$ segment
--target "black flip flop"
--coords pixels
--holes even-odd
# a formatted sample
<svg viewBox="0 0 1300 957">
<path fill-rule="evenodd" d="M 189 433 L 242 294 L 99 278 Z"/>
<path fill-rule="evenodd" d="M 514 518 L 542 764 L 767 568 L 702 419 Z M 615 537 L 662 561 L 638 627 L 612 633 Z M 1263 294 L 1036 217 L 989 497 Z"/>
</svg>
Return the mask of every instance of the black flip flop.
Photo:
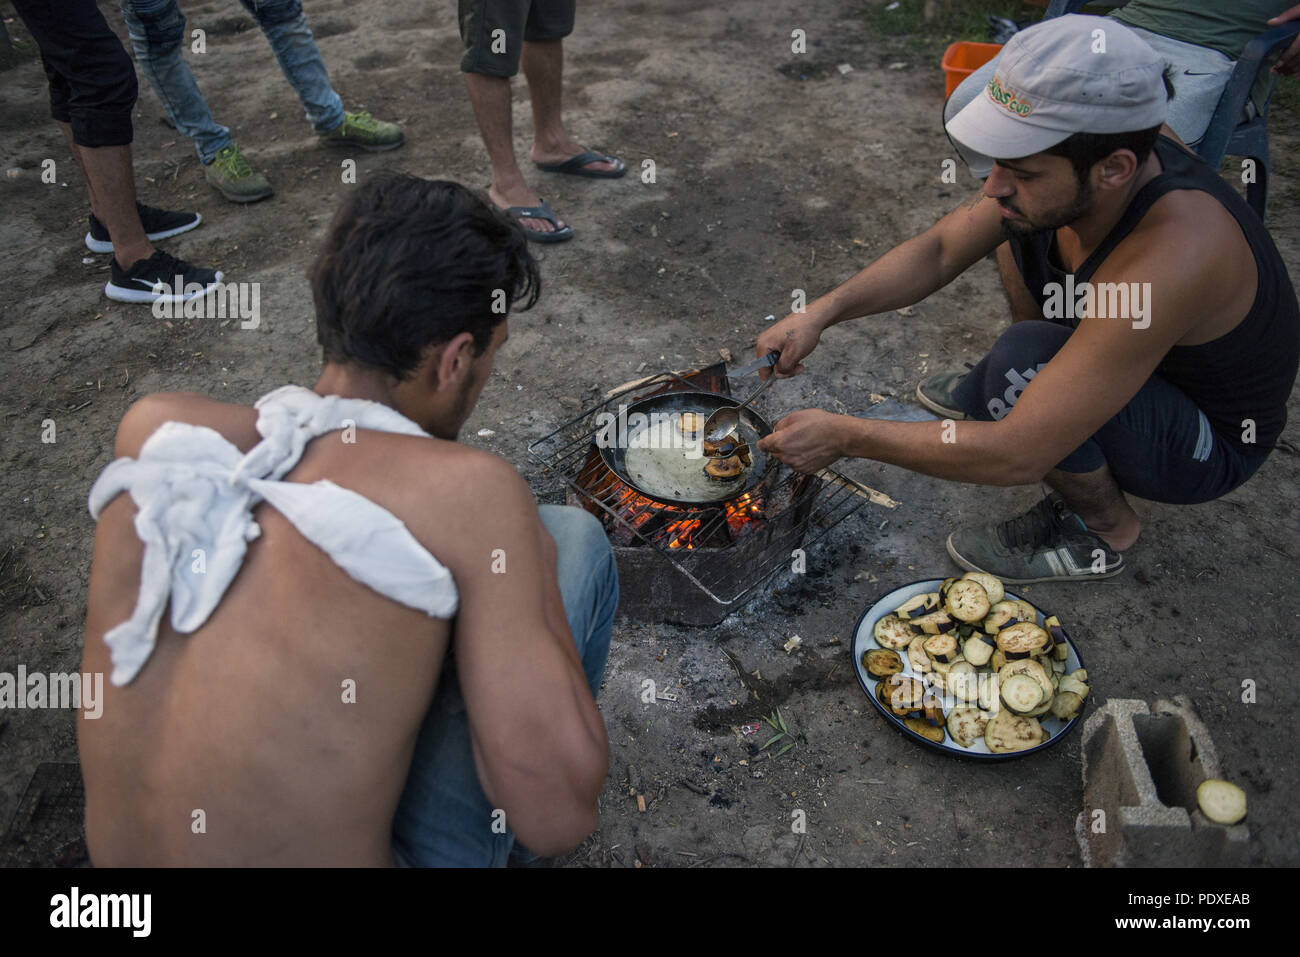
<svg viewBox="0 0 1300 957">
<path fill-rule="evenodd" d="M 621 159 L 591 150 L 587 150 L 561 163 L 550 164 L 534 163 L 541 171 L 593 178 L 621 178 L 627 172 L 627 166 Z M 587 165 L 594 162 L 609 162 L 617 165 L 613 171 L 592 170 L 586 169 Z"/>
<path fill-rule="evenodd" d="M 558 217 L 548 203 L 543 199 L 539 199 L 539 204 L 535 206 L 511 206 L 503 211 L 517 221 L 525 218 L 538 219 L 549 222 L 553 226 L 558 227 Z M 575 231 L 569 225 L 546 232 L 523 227 L 521 222 L 521 227 L 529 240 L 540 243 L 557 243 L 572 239 Z"/>
</svg>

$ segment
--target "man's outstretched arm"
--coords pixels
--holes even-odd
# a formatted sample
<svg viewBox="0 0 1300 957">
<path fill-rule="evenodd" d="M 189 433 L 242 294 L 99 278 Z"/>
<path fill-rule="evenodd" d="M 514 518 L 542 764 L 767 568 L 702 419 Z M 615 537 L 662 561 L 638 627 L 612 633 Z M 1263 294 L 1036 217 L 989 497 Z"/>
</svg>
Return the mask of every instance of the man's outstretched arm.
<svg viewBox="0 0 1300 957">
<path fill-rule="evenodd" d="M 978 193 L 923 232 L 898 245 L 833 290 L 811 303 L 803 313 L 793 313 L 764 331 L 758 340 L 757 354 L 761 356 L 775 349 L 782 352 L 776 373 L 783 376 L 798 373 L 802 359 L 814 350 L 823 331 L 831 326 L 853 318 L 885 312 L 919 302 L 947 284 L 1004 241 L 997 202 Z"/>
</svg>

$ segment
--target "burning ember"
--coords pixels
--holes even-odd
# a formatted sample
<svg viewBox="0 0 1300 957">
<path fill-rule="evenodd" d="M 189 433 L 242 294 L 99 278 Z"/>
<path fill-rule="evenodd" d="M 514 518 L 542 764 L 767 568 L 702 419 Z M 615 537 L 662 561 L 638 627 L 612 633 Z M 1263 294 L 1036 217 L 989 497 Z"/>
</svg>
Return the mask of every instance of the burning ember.
<svg viewBox="0 0 1300 957">
<path fill-rule="evenodd" d="M 638 535 L 626 534 L 626 526 L 658 545 L 670 549 L 720 548 L 728 545 L 763 525 L 765 521 L 762 497 L 756 489 L 720 506 L 705 506 L 690 508 L 662 503 L 643 495 L 620 479 L 605 464 L 593 446 L 578 477 L 578 482 L 594 500 L 610 511 L 590 509 L 601 519 L 612 538 L 620 544 L 633 544 Z"/>
</svg>

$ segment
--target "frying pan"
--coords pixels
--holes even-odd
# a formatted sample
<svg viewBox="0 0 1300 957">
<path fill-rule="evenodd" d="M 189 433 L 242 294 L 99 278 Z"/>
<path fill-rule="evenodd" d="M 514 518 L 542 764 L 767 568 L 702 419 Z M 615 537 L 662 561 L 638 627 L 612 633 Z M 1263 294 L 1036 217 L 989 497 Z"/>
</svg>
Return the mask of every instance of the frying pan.
<svg viewBox="0 0 1300 957">
<path fill-rule="evenodd" d="M 718 408 L 735 406 L 735 400 L 728 396 L 704 391 L 676 391 L 656 395 L 633 402 L 607 431 L 598 432 L 596 444 L 603 461 L 619 478 L 642 494 L 662 503 L 690 507 L 722 504 L 744 494 L 759 485 L 776 462 L 757 447 L 758 440 L 772 432 L 768 422 L 750 408 L 741 409 L 738 434 L 749 444 L 752 465 L 733 480 L 717 482 L 704 474 L 705 458 L 691 460 L 695 467 L 683 462 L 686 450 L 682 448 L 636 449 L 636 438 L 656 423 L 672 422 L 666 427 L 676 431 L 677 416 L 684 412 L 699 413 L 706 417 Z M 634 460 L 629 468 L 628 452 Z M 613 441 L 601 441 L 602 436 Z"/>
</svg>

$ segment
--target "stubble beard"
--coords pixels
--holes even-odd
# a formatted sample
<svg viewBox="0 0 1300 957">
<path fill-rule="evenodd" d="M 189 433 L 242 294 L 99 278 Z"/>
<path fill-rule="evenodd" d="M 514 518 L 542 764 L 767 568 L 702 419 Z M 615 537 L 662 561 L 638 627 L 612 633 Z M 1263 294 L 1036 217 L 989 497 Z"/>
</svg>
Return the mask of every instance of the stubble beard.
<svg viewBox="0 0 1300 957">
<path fill-rule="evenodd" d="M 1047 212 L 1037 221 L 1018 222 L 1004 218 L 1000 224 L 1004 236 L 1008 239 L 1021 239 L 1037 234 L 1052 232 L 1062 227 L 1072 224 L 1088 212 L 1092 203 L 1093 195 L 1090 183 L 1086 181 L 1077 184 L 1076 192 L 1071 202 L 1060 208 Z"/>
</svg>

